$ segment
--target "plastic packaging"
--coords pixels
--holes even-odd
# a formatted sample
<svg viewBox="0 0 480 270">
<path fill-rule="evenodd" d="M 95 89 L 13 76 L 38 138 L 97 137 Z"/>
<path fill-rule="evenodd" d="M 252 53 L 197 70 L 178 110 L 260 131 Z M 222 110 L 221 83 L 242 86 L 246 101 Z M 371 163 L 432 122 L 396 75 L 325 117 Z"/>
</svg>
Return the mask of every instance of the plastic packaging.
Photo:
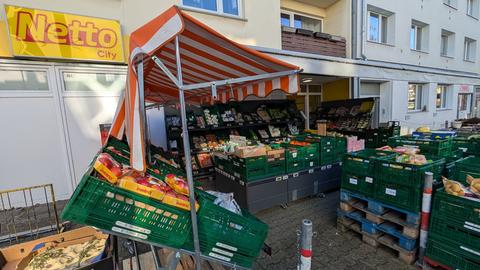
<svg viewBox="0 0 480 270">
<path fill-rule="evenodd" d="M 211 194 L 218 198 L 213 203 L 223 208 L 239 215 L 242 215 L 240 206 L 235 201 L 233 193 L 224 193 L 213 191 L 206 191 L 210 194 Z"/>
</svg>

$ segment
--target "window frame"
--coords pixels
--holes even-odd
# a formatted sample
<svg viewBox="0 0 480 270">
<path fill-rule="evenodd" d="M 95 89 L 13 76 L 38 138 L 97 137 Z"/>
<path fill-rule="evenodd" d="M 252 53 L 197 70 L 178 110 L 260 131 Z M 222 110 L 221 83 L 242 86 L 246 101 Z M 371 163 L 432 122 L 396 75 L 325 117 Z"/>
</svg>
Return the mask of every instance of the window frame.
<svg viewBox="0 0 480 270">
<path fill-rule="evenodd" d="M 473 18 L 478 20 L 478 13 L 479 5 L 478 0 L 467 0 L 467 4 L 466 15 Z"/>
<path fill-rule="evenodd" d="M 444 57 L 449 57 L 448 53 L 449 49 L 448 43 L 449 39 L 449 35 L 448 35 L 441 33 L 440 48 L 440 55 Z M 444 36 L 445 38 L 445 45 L 444 42 Z"/>
<path fill-rule="evenodd" d="M 407 95 L 407 112 L 411 113 L 412 112 L 422 112 L 425 105 L 424 102 L 423 89 L 424 85 L 419 83 L 410 83 L 408 84 Z M 410 103 L 408 95 L 408 91 L 410 91 L 410 87 L 411 85 L 415 86 L 415 101 L 414 99 L 415 107 L 412 109 L 408 108 L 409 103 Z"/>
<path fill-rule="evenodd" d="M 465 36 L 464 43 L 464 55 L 463 60 L 467 62 L 472 62 L 472 63 L 476 62 L 476 40 L 466 37 Z M 475 45 L 475 48 L 472 48 L 473 52 L 473 56 L 469 55 L 472 53 L 470 49 L 470 46 L 472 46 Z M 473 59 L 470 58 L 473 57 Z"/>
<path fill-rule="evenodd" d="M 97 73 L 117 75 L 123 75 L 127 76 L 127 81 L 128 79 L 127 69 L 118 69 L 111 67 L 106 67 L 100 70 L 95 67 L 75 67 L 63 66 L 57 68 L 58 75 L 59 79 L 60 91 L 63 97 L 120 97 L 122 91 L 113 92 L 111 91 L 100 91 L 80 90 L 76 91 L 68 90 L 66 88 L 64 77 L 65 73 L 72 73 L 93 74 Z M 128 87 L 128 81 L 125 86 Z"/>
<path fill-rule="evenodd" d="M 41 65 L 35 66 L 23 64 L 5 64 L 0 61 L 0 70 L 19 71 L 45 72 L 47 82 L 48 90 L 0 90 L 0 98 L 17 98 L 15 97 L 24 98 L 47 97 L 53 97 L 54 95 L 53 90 L 55 86 L 54 77 L 52 73 L 51 67 L 47 66 L 43 66 Z"/>
<path fill-rule="evenodd" d="M 215 0 L 216 2 L 217 8 L 215 11 L 196 7 L 191 6 L 184 4 L 184 0 L 181 0 L 180 5 L 181 3 L 181 8 L 183 9 L 200 12 L 215 15 L 223 16 L 225 17 L 238 18 L 242 19 L 245 18 L 244 15 L 243 0 L 235 0 L 237 1 L 238 9 L 238 15 L 227 13 L 224 12 L 223 7 L 223 0 Z"/>
<path fill-rule="evenodd" d="M 450 93 L 450 87 L 452 86 L 445 84 L 438 84 L 435 90 L 435 106 L 437 111 L 446 110 L 450 109 L 450 103 L 449 99 Z M 438 95 L 438 90 L 441 89 L 440 100 L 440 106 L 437 105 Z"/>
<path fill-rule="evenodd" d="M 388 20 L 389 16 L 387 16 L 378 12 L 373 11 L 369 10 L 367 16 L 367 23 L 368 21 L 367 28 L 367 40 L 374 43 L 381 44 L 389 44 L 388 41 Z M 371 18 L 371 14 L 374 14 L 378 16 L 378 20 L 379 24 L 378 29 L 378 41 L 370 39 L 370 27 L 371 23 L 370 18 Z M 384 31 L 383 23 L 382 23 L 385 18 L 386 22 L 386 31 Z"/>
<path fill-rule="evenodd" d="M 305 29 L 303 28 L 297 28 L 294 26 L 295 22 L 294 17 L 296 15 L 320 21 L 320 32 L 323 33 L 324 25 L 324 20 L 322 17 L 318 17 L 310 15 L 307 15 L 303 13 L 293 11 L 282 9 L 280 11 L 280 21 L 281 19 L 282 14 L 290 15 L 289 16 L 289 27 L 297 29 Z"/>
<path fill-rule="evenodd" d="M 423 51 L 421 47 L 422 47 L 422 31 L 423 27 L 418 25 L 412 22 L 410 30 L 412 31 L 413 29 L 414 33 L 413 42 L 414 48 L 412 48 L 411 31 L 410 34 L 410 49 L 414 51 Z M 419 30 L 420 32 L 420 37 L 419 34 Z M 418 42 L 419 40 L 420 38 L 420 42 Z"/>
<path fill-rule="evenodd" d="M 458 4 L 456 0 L 443 0 L 443 4 L 451 8 L 456 9 L 457 9 L 457 4 Z"/>
</svg>

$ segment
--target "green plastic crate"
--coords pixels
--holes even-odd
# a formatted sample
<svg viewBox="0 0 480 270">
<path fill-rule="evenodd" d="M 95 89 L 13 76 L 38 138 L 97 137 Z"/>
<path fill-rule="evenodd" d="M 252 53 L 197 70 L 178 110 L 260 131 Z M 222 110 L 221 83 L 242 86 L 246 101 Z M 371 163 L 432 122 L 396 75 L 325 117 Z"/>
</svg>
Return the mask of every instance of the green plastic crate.
<svg viewBox="0 0 480 270">
<path fill-rule="evenodd" d="M 199 239 L 202 253 L 230 263 L 235 263 L 244 267 L 250 268 L 254 260 L 259 254 L 268 233 L 268 225 L 264 223 L 244 209 L 242 209 L 242 215 L 239 215 L 214 204 L 215 197 L 202 195 L 199 192 L 197 196 L 200 206 L 198 213 L 198 221 Z M 183 247 L 189 250 L 193 250 L 193 245 L 192 236 L 188 240 Z M 217 252 L 211 252 L 214 247 Z"/>
<path fill-rule="evenodd" d="M 320 157 L 320 165 L 323 166 L 333 164 L 337 162 L 338 158 L 338 157 L 335 153 L 331 153 L 325 154 L 322 153 Z"/>
<path fill-rule="evenodd" d="M 133 193 L 91 176 L 93 168 L 90 168 L 82 179 L 66 206 L 61 215 L 61 219 L 96 227 L 102 229 L 116 232 L 124 235 L 129 238 L 133 237 L 137 239 L 165 245 L 174 248 L 179 248 L 183 246 L 189 235 L 191 228 L 190 212 L 181 210 L 137 194 Z"/>
<path fill-rule="evenodd" d="M 460 150 L 465 153 L 463 154 L 470 155 L 480 155 L 480 139 L 470 139 L 463 137 L 455 137 L 453 140 L 453 149 L 456 150 Z"/>
<path fill-rule="evenodd" d="M 415 187 L 389 182 L 384 181 L 378 177 L 375 180 L 375 198 L 380 201 L 409 211 L 417 213 L 421 211 L 422 196 L 423 192 L 423 187 Z"/>
<path fill-rule="evenodd" d="M 480 225 L 480 202 L 452 195 L 445 192 L 443 188 L 436 191 L 434 198 L 432 209 L 432 213 L 435 213 L 435 215 L 444 218 L 451 219 L 455 219 L 457 222 L 466 224 L 469 223 Z"/>
<path fill-rule="evenodd" d="M 433 139 L 415 138 L 411 136 L 398 136 L 392 137 L 388 139 L 388 145 L 394 147 L 398 146 L 407 145 L 418 146 L 421 151 L 421 153 L 434 155 L 437 156 L 447 156 L 451 155 L 453 142 L 452 138 L 444 139 Z"/>
<path fill-rule="evenodd" d="M 342 167 L 342 171 L 344 171 L 353 174 L 359 173 L 367 176 L 375 177 L 376 173 L 376 165 L 378 160 L 388 158 L 395 157 L 397 154 L 393 152 L 375 150 L 373 149 L 366 149 L 360 151 L 348 153 L 344 156 Z"/>
<path fill-rule="evenodd" d="M 453 176 L 454 180 L 456 180 L 462 182 L 463 184 L 467 184 L 466 181 L 466 175 L 470 175 L 475 178 L 480 178 L 480 157 L 478 157 L 471 156 L 463 159 L 461 159 L 456 162 L 455 161 L 455 166 Z"/>
<path fill-rule="evenodd" d="M 279 160 L 271 161 L 267 162 L 266 172 L 267 176 L 275 176 L 282 175 L 286 173 L 286 164 L 285 159 L 281 159 L 283 160 Z"/>
<path fill-rule="evenodd" d="M 313 158 L 306 158 L 305 161 L 304 165 L 305 169 L 309 169 L 311 168 L 318 167 L 320 163 L 319 161 L 319 157 L 317 156 Z"/>
<path fill-rule="evenodd" d="M 425 172 L 432 172 L 434 179 L 439 179 L 444 169 L 445 159 L 441 158 L 433 158 L 431 162 L 423 165 L 419 165 L 407 164 L 395 161 L 395 157 L 392 158 L 384 159 L 378 161 L 377 178 L 387 183 L 392 183 L 399 184 L 411 187 L 419 188 L 423 187 L 424 180 L 424 176 Z"/>
<path fill-rule="evenodd" d="M 243 158 L 233 157 L 231 158 L 232 170 L 233 176 L 243 180 L 243 181 L 248 182 L 264 178 L 266 177 L 266 168 L 267 160 L 266 156 L 261 156 L 257 157 Z"/>
<path fill-rule="evenodd" d="M 476 270 L 480 269 L 480 260 L 478 255 L 472 254 L 468 252 L 463 248 L 450 242 L 446 242 L 440 238 L 436 237 L 436 234 L 432 233 L 429 233 L 429 238 L 427 244 L 426 256 L 431 259 L 435 261 L 453 269 L 470 270 Z"/>
<path fill-rule="evenodd" d="M 289 173 L 298 172 L 296 171 L 304 170 L 305 168 L 305 161 L 303 160 L 298 160 L 296 161 L 287 161 L 286 164 L 286 172 Z"/>
<path fill-rule="evenodd" d="M 225 156 L 214 155 L 214 159 L 215 167 L 216 167 L 225 172 L 230 172 L 233 170 L 233 166 L 232 161 L 229 156 L 225 155 Z"/>
<path fill-rule="evenodd" d="M 375 187 L 374 178 L 360 173 L 352 174 L 342 171 L 341 187 L 354 192 L 362 194 L 368 197 L 373 197 L 375 193 Z"/>
<path fill-rule="evenodd" d="M 290 162 L 299 161 L 303 160 L 305 155 L 304 152 L 304 148 L 300 147 L 295 147 L 287 144 L 283 144 L 283 145 L 285 148 L 285 154 L 286 162 Z"/>
<path fill-rule="evenodd" d="M 429 233 L 433 233 L 437 235 L 441 238 L 451 242 L 472 247 L 478 247 L 480 252 L 480 233 L 479 229 L 473 226 L 468 226 L 468 224 L 458 222 L 454 219 L 437 216 L 434 212 L 430 219 Z"/>
</svg>

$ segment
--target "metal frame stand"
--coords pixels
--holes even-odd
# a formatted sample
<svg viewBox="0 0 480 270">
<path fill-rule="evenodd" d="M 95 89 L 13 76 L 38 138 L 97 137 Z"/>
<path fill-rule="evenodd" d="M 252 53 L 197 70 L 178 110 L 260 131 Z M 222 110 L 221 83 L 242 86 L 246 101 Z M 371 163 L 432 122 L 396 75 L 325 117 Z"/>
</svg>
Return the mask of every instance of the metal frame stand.
<svg viewBox="0 0 480 270">
<path fill-rule="evenodd" d="M 195 266 L 196 270 L 201 270 L 201 260 L 202 258 L 218 262 L 224 265 L 240 269 L 240 267 L 207 256 L 201 255 L 198 233 L 198 227 L 195 206 L 194 188 L 190 148 L 190 143 L 187 122 L 185 98 L 185 91 L 206 88 L 212 88 L 212 96 L 216 96 L 216 87 L 223 86 L 251 81 L 267 79 L 296 74 L 302 70 L 290 70 L 263 74 L 245 77 L 193 84 L 185 85 L 183 83 L 179 39 L 177 35 L 174 40 L 175 44 L 175 53 L 177 69 L 177 76 L 174 76 L 158 57 L 152 56 L 151 58 L 155 63 L 170 79 L 177 87 L 179 91 L 179 100 L 181 112 L 182 132 L 187 179 L 189 187 L 189 194 L 190 206 L 194 252 L 180 251 L 193 255 L 195 259 Z M 144 78 L 143 61 L 140 61 L 137 66 L 139 101 L 140 110 L 142 111 L 141 117 L 144 124 L 144 131 L 145 151 L 149 154 L 149 139 L 147 129 L 147 122 L 145 107 Z M 172 264 L 176 261 L 177 260 L 172 260 Z M 179 254 L 180 250 L 175 253 Z"/>
</svg>

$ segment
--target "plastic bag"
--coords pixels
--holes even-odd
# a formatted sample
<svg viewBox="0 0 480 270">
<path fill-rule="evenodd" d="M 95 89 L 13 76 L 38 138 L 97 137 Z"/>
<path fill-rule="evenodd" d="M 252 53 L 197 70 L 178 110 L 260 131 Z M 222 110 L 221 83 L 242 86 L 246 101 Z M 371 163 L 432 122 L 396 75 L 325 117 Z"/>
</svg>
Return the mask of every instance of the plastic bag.
<svg viewBox="0 0 480 270">
<path fill-rule="evenodd" d="M 234 199 L 234 197 L 233 193 L 224 193 L 213 191 L 208 191 L 206 192 L 217 197 L 213 203 L 223 208 L 239 215 L 243 215 L 241 213 L 241 209 Z"/>
<path fill-rule="evenodd" d="M 464 197 L 469 199 L 478 200 L 478 197 L 472 192 L 467 188 L 464 186 L 459 182 L 442 177 L 443 185 L 444 183 L 445 190 L 448 194 L 461 197 Z"/>
<path fill-rule="evenodd" d="M 466 178 L 467 183 L 470 184 L 470 191 L 479 197 L 480 197 L 480 178 L 474 178 L 470 175 L 467 175 Z"/>
</svg>

